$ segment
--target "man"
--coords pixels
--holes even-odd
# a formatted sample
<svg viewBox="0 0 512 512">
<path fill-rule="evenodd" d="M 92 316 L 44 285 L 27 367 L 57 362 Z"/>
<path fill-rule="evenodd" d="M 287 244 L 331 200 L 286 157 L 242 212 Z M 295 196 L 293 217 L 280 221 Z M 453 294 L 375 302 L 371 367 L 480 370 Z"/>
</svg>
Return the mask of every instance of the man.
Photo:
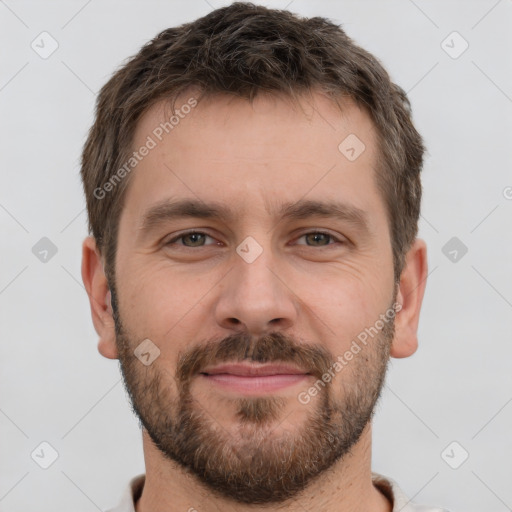
<svg viewBox="0 0 512 512">
<path fill-rule="evenodd" d="M 83 152 L 82 174 L 92 235 L 83 244 L 82 275 L 89 297 L 101 355 L 120 361 L 125 385 L 142 426 L 146 473 L 133 479 L 116 512 L 199 511 L 439 511 L 410 503 L 393 481 L 371 472 L 371 418 L 384 381 L 389 357 L 408 357 L 417 349 L 417 329 L 427 273 L 426 245 L 416 237 L 421 195 L 422 140 L 411 121 L 408 101 L 375 58 L 354 44 L 339 27 L 322 18 L 302 19 L 287 12 L 237 2 L 190 23 L 163 31 L 115 74 L 99 93 L 96 117 Z"/>
</svg>

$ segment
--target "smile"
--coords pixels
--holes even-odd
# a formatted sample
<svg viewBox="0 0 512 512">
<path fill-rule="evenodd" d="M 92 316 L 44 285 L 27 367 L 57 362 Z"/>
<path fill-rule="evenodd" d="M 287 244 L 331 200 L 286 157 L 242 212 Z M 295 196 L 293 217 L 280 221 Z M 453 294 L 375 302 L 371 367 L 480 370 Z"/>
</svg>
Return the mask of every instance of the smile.
<svg viewBox="0 0 512 512">
<path fill-rule="evenodd" d="M 257 394 L 273 392 L 299 383 L 310 377 L 309 373 L 297 367 L 287 364 L 266 364 L 260 365 L 240 363 L 231 363 L 205 369 L 200 376 L 212 384 L 234 392 L 245 394 Z"/>
</svg>

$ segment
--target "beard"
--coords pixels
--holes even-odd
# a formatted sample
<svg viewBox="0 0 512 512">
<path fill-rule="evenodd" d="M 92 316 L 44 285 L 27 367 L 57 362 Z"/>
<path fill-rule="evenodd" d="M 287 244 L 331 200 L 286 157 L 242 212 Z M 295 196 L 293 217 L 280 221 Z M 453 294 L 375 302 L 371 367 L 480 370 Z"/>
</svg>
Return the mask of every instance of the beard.
<svg viewBox="0 0 512 512">
<path fill-rule="evenodd" d="M 192 346 L 179 354 L 174 374 L 160 364 L 158 358 L 149 366 L 143 366 L 133 353 L 140 341 L 126 330 L 117 311 L 115 293 L 111 287 L 119 359 L 125 387 L 132 404 L 133 411 L 161 453 L 195 478 L 217 496 L 245 504 L 280 504 L 295 497 L 317 478 L 350 452 L 370 421 L 385 380 L 391 342 L 394 336 L 394 316 L 329 383 L 322 381 L 317 398 L 306 404 L 297 400 L 297 408 L 305 409 L 305 418 L 293 428 L 284 428 L 284 409 L 291 399 L 278 396 L 224 398 L 219 401 L 223 420 L 234 411 L 236 416 L 236 429 L 226 428 L 193 396 L 191 386 L 207 366 L 227 362 L 282 362 L 295 364 L 320 380 L 335 364 L 336 358 L 321 345 L 298 343 L 291 337 L 276 331 L 256 338 L 240 332 L 219 340 L 211 340 Z"/>
</svg>

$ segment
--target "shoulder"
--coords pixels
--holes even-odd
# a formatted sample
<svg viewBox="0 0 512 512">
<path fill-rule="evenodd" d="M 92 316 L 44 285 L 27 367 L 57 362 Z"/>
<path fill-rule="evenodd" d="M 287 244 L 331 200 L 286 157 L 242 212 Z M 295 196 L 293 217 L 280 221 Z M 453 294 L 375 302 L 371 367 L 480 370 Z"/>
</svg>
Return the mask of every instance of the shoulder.
<svg viewBox="0 0 512 512">
<path fill-rule="evenodd" d="M 372 473 L 372 480 L 375 487 L 379 489 L 393 504 L 393 512 L 448 512 L 446 509 L 435 507 L 416 504 L 406 496 L 397 483 L 397 482 L 392 479 L 376 473 Z"/>
<path fill-rule="evenodd" d="M 145 474 L 141 474 L 134 477 L 130 480 L 123 493 L 121 499 L 119 503 L 115 508 L 109 509 L 105 512 L 135 512 L 135 503 L 139 498 L 142 492 L 144 486 L 145 478 Z"/>
</svg>

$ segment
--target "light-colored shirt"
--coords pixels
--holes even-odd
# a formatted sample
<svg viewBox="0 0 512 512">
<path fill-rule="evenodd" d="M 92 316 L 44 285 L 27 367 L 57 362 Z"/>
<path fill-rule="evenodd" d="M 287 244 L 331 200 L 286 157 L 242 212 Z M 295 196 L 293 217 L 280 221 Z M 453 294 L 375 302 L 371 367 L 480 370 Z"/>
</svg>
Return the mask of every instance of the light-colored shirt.
<svg viewBox="0 0 512 512">
<path fill-rule="evenodd" d="M 416 504 L 409 500 L 399 487 L 397 483 L 391 479 L 376 473 L 372 473 L 372 479 L 374 484 L 390 501 L 393 505 L 392 512 L 448 512 L 444 509 L 434 507 L 430 507 Z M 118 506 L 106 512 L 135 512 L 135 503 L 141 496 L 146 475 L 142 474 L 131 479 L 123 494 L 121 501 Z"/>
</svg>

